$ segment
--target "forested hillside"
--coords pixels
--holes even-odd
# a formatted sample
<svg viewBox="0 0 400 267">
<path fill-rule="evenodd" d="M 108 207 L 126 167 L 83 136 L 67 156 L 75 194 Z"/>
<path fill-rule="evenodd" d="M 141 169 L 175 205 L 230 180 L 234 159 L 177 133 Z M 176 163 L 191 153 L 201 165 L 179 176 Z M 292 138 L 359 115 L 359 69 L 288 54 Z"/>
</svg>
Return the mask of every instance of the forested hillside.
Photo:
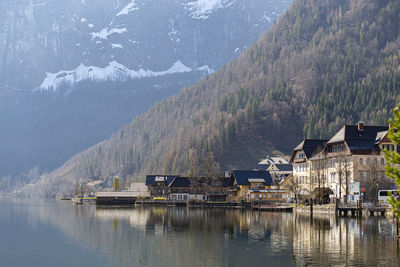
<svg viewBox="0 0 400 267">
<path fill-rule="evenodd" d="M 141 178 L 147 173 L 159 173 L 201 174 L 204 170 L 204 161 L 214 157 L 221 169 L 238 168 L 253 168 L 259 159 L 269 153 L 288 153 L 304 137 L 328 137 L 346 123 L 355 123 L 362 119 L 368 124 L 386 124 L 400 91 L 400 1 L 346 0 L 296 0 L 271 30 L 264 34 L 260 40 L 234 61 L 228 64 L 219 71 L 193 86 L 183 90 L 179 95 L 161 102 L 123 128 L 111 138 L 76 156 L 50 175 L 42 177 L 35 186 L 31 185 L 23 189 L 28 192 L 47 183 L 47 189 L 65 190 L 77 180 L 92 180 L 103 179 L 117 174 L 127 180 Z"/>
</svg>

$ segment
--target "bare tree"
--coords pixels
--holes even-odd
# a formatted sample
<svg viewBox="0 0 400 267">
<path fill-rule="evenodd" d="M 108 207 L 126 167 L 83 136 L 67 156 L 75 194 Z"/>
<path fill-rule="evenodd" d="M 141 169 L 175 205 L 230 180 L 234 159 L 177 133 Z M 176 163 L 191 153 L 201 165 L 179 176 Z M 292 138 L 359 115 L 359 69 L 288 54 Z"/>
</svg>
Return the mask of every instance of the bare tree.
<svg viewBox="0 0 400 267">
<path fill-rule="evenodd" d="M 325 153 L 321 152 L 312 158 L 311 171 L 312 176 L 312 180 L 313 184 L 314 182 L 316 183 L 316 187 L 314 185 L 314 192 L 316 188 L 318 189 L 318 203 L 321 204 L 322 202 L 322 189 L 324 186 L 324 181 L 326 166 L 326 158 Z"/>
<path fill-rule="evenodd" d="M 74 192 L 75 190 L 74 194 L 75 192 L 75 197 L 77 197 L 81 198 L 82 201 L 83 199 L 85 194 L 89 192 L 89 188 L 88 187 L 85 183 L 81 182 L 77 182 L 75 185 L 75 189 Z"/>
<path fill-rule="evenodd" d="M 199 171 L 199 159 L 198 154 L 196 150 L 197 149 L 192 148 L 190 149 L 189 150 L 189 167 L 190 165 L 189 176 L 191 177 L 195 177 L 198 175 Z"/>
<path fill-rule="evenodd" d="M 299 184 L 298 179 L 294 177 L 289 177 L 288 180 L 287 184 L 285 184 L 285 189 L 294 195 L 295 200 L 296 204 L 298 203 L 298 199 L 301 188 Z"/>
<path fill-rule="evenodd" d="M 342 189 L 344 190 L 345 194 L 344 202 L 347 203 L 347 199 L 349 194 L 349 186 L 351 175 L 351 166 L 350 157 L 344 153 L 342 152 L 343 153 L 338 153 L 336 157 L 335 158 L 335 168 L 338 176 L 339 188 L 339 198 L 342 198 Z"/>
<path fill-rule="evenodd" d="M 208 152 L 206 156 L 204 157 L 203 162 L 203 167 L 204 173 L 206 177 L 215 177 L 220 171 L 220 167 L 219 163 L 215 161 L 214 155 L 213 152 Z"/>
<path fill-rule="evenodd" d="M 351 159 L 349 156 L 343 155 L 342 170 L 343 183 L 345 194 L 345 202 L 346 204 L 348 199 L 349 193 L 349 185 L 351 177 Z"/>
<path fill-rule="evenodd" d="M 364 181 L 368 189 L 369 189 L 367 193 L 370 193 L 369 199 L 373 202 L 378 202 L 378 191 L 381 189 L 389 189 L 394 184 L 392 180 L 386 178 L 385 176 L 385 172 L 384 170 L 380 165 L 377 158 L 374 158 L 367 161 L 368 166 L 368 170 L 367 170 L 365 179 Z"/>
</svg>

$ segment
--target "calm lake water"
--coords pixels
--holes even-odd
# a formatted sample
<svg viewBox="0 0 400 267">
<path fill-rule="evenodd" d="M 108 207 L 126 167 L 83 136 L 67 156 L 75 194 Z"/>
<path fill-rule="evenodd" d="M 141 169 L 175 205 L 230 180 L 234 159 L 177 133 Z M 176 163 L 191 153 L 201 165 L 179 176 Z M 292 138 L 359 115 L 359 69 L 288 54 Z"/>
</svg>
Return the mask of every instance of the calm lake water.
<svg viewBox="0 0 400 267">
<path fill-rule="evenodd" d="M 98 209 L 93 205 L 74 206 L 69 202 L 56 201 L 52 202 L 12 201 L 0 200 L 0 267 L 29 266 L 27 267 L 82 266 L 86 267 L 121 266 L 400 266 L 400 245 L 395 237 L 395 226 L 392 221 L 377 217 L 361 220 L 349 218 L 336 219 L 328 216 L 315 216 L 311 219 L 307 216 L 283 213 L 253 213 L 247 210 L 195 209 L 168 207 L 140 207 L 132 209 Z"/>
</svg>

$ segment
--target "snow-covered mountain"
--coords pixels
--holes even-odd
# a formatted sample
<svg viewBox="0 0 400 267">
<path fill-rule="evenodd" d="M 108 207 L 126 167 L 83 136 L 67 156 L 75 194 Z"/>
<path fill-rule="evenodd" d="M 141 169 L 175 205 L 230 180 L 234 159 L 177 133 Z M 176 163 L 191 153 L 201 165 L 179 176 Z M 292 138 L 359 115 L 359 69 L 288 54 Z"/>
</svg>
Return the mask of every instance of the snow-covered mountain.
<svg viewBox="0 0 400 267">
<path fill-rule="evenodd" d="M 286 7 L 289 1 L 281 0 L 268 1 L 262 0 L 199 0 L 195 1 L 175 0 L 74 0 L 67 1 L 57 0 L 23 0 L 17 1 L 9 0 L 0 2 L 0 11 L 7 16 L 0 17 L 0 85 L 6 85 L 21 89 L 57 89 L 59 82 L 66 81 L 71 85 L 83 78 L 92 79 L 93 75 L 79 76 L 76 71 L 85 66 L 94 70 L 106 71 L 108 78 L 125 80 L 131 78 L 120 73 L 119 68 L 109 67 L 114 64 L 136 72 L 168 73 L 168 69 L 177 61 L 193 70 L 204 68 L 208 70 L 217 69 L 244 50 L 250 44 L 273 22 Z M 49 80 L 54 80 L 54 84 L 49 84 Z M 134 78 L 142 76 L 134 74 Z M 99 77 L 99 72 L 93 76 Z M 114 70 L 115 74 L 108 72 Z"/>
<path fill-rule="evenodd" d="M 106 138 L 114 131 L 153 104 L 212 73 L 237 56 L 259 38 L 260 34 L 271 26 L 278 17 L 290 4 L 291 0 L 67 0 L 0 0 L 0 90 L 0 122 L 4 129 L 0 134 L 0 176 L 36 167 L 52 169 L 74 154 Z"/>
</svg>

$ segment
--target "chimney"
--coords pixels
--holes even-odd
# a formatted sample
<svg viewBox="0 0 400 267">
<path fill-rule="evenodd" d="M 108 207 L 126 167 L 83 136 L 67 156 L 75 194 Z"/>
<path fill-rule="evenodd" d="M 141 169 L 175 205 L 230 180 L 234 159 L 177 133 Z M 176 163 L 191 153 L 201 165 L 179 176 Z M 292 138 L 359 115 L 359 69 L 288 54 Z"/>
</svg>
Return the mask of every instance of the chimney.
<svg viewBox="0 0 400 267">
<path fill-rule="evenodd" d="M 358 131 L 364 131 L 364 122 L 360 121 L 359 123 L 358 121 Z"/>
</svg>

